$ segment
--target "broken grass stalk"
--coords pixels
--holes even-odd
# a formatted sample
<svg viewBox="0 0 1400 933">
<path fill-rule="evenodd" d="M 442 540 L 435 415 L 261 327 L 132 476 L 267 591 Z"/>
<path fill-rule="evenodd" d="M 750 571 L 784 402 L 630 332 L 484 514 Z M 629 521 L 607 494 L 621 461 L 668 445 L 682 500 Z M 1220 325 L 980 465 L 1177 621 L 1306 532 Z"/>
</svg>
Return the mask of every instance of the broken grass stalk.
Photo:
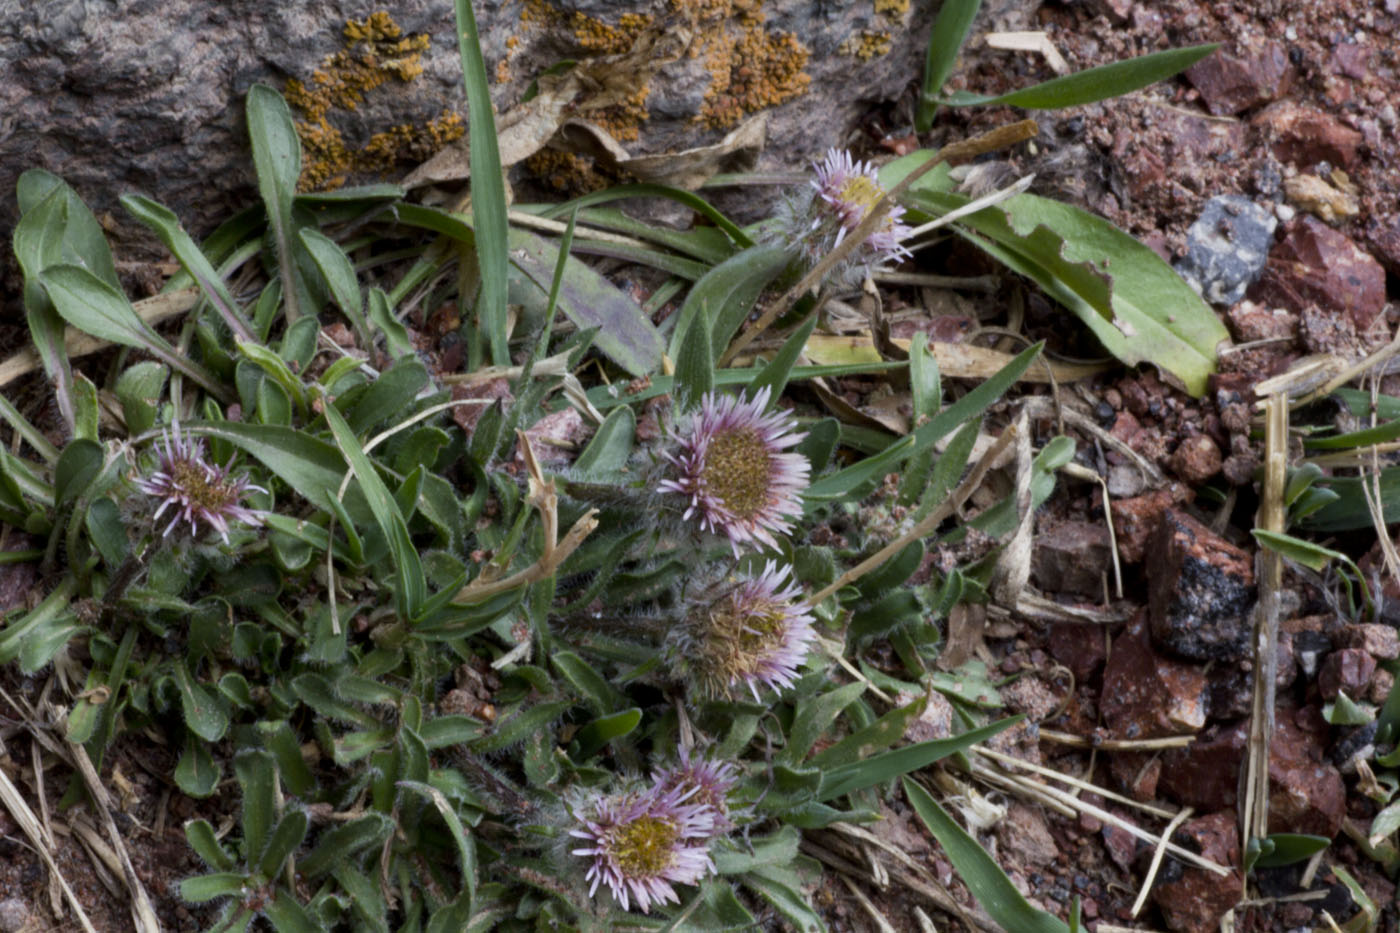
<svg viewBox="0 0 1400 933">
<path fill-rule="evenodd" d="M 507 591 L 536 582 L 552 575 L 598 525 L 598 509 L 591 509 L 574 523 L 561 541 L 558 537 L 558 507 L 557 490 L 553 480 L 546 480 L 527 436 L 521 431 L 516 431 L 529 474 L 529 490 L 527 501 L 539 512 L 544 529 L 544 545 L 541 555 L 534 564 L 505 578 L 494 580 L 474 580 L 461 588 L 452 601 L 456 603 L 475 603 Z"/>
</svg>

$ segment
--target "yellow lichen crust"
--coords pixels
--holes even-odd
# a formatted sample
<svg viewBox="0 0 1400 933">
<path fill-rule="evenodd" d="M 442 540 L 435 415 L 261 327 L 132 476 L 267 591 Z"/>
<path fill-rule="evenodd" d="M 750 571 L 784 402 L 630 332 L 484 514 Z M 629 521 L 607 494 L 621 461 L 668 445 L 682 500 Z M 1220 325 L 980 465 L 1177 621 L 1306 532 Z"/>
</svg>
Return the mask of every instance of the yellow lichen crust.
<svg viewBox="0 0 1400 933">
<path fill-rule="evenodd" d="M 875 13 L 885 15 L 891 17 L 902 17 L 909 9 L 909 0 L 874 0 L 874 9 Z"/>
<path fill-rule="evenodd" d="M 690 54 L 703 58 L 712 80 L 697 120 L 713 129 L 729 129 L 751 113 L 780 104 L 805 92 L 810 84 L 810 77 L 804 71 L 810 52 L 793 34 L 766 30 L 760 0 L 671 0 L 676 11 L 691 14 L 699 28 Z"/>
<path fill-rule="evenodd" d="M 811 79 L 804 71 L 810 52 L 793 34 L 767 30 L 761 0 L 670 0 L 670 15 L 689 26 L 691 37 L 688 56 L 702 60 L 712 79 L 696 121 L 712 129 L 728 129 L 753 112 L 777 105 L 807 91 Z M 545 0 L 524 0 L 521 16 L 522 25 L 566 25 L 584 53 L 595 55 L 621 55 L 631 50 L 639 35 L 654 25 L 651 17 L 625 13 L 616 24 L 608 24 L 576 11 L 562 12 Z M 588 115 L 620 141 L 637 140 L 641 124 L 646 120 L 649 88 L 642 86 L 623 102 Z"/>
<path fill-rule="evenodd" d="M 424 126 L 402 125 L 374 135 L 362 149 L 352 151 L 330 119 L 335 110 L 356 110 L 366 94 L 390 80 L 412 81 L 422 73 L 421 56 L 431 43 L 426 33 L 407 37 L 386 11 L 378 11 L 361 21 L 349 20 L 344 29 L 345 47 L 323 61 L 307 82 L 290 78 L 284 91 L 289 106 L 301 115 L 296 125 L 303 149 L 303 166 L 299 184 L 300 190 L 329 189 L 341 186 L 350 172 L 387 172 L 403 161 L 424 159 L 449 142 L 465 133 L 461 117 L 447 110 Z"/>
<path fill-rule="evenodd" d="M 603 189 L 615 183 L 617 179 L 608 179 L 598 172 L 590 159 L 571 153 L 549 149 L 543 149 L 527 158 L 523 163 L 526 170 L 540 182 L 562 194 L 572 197 Z"/>
<path fill-rule="evenodd" d="M 864 61 L 887 54 L 892 47 L 892 39 L 889 32 L 864 30 L 859 33 L 848 38 L 838 47 L 838 52 L 845 55 L 852 56 Z"/>
<path fill-rule="evenodd" d="M 639 34 L 651 23 L 651 17 L 641 14 L 629 13 L 621 16 L 616 26 L 612 26 L 574 10 L 570 17 L 569 24 L 576 38 L 584 49 L 594 54 L 620 54 L 629 50 Z"/>
<path fill-rule="evenodd" d="M 606 129 L 617 141 L 634 141 L 638 139 L 640 125 L 649 118 L 646 103 L 650 88 L 644 86 L 631 94 L 621 102 L 589 114 L 590 120 Z"/>
</svg>

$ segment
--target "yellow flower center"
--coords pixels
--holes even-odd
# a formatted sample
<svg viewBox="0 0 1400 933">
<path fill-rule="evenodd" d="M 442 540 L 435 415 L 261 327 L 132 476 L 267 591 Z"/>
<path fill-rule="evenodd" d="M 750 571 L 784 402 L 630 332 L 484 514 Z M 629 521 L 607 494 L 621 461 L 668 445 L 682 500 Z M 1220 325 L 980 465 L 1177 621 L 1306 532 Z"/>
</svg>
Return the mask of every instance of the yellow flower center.
<svg viewBox="0 0 1400 933">
<path fill-rule="evenodd" d="M 205 471 L 189 461 L 182 460 L 174 463 L 169 469 L 175 486 L 193 503 L 212 512 L 228 507 L 233 497 L 227 484 L 220 482 L 211 482 Z"/>
<path fill-rule="evenodd" d="M 863 210 L 863 214 L 868 213 L 885 193 L 882 187 L 864 174 L 851 176 L 839 190 L 839 198 L 844 202 L 860 206 Z"/>
<path fill-rule="evenodd" d="M 678 829 L 674 822 L 651 816 L 643 816 L 616 830 L 609 843 L 609 851 L 623 874 L 629 877 L 647 877 L 659 874 L 671 864 L 678 835 Z"/>
<path fill-rule="evenodd" d="M 749 520 L 758 515 L 769 503 L 769 493 L 772 470 L 771 454 L 755 429 L 745 428 L 722 432 L 710 442 L 701 471 L 706 490 L 721 500 L 724 506 L 740 520 Z"/>
</svg>

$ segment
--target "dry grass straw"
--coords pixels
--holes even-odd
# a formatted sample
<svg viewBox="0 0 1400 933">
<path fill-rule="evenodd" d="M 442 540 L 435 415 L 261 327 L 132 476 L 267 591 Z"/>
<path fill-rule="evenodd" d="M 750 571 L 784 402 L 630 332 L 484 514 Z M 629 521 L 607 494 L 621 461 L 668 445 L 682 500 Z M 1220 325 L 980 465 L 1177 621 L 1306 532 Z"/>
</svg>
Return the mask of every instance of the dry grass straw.
<svg viewBox="0 0 1400 933">
<path fill-rule="evenodd" d="M 1194 811 L 1190 807 L 1186 807 L 1175 816 L 1164 830 L 1160 840 L 1155 848 L 1149 868 L 1144 878 L 1140 891 L 1131 908 L 1131 917 L 1136 918 L 1145 904 L 1165 854 L 1167 843 L 1178 827 L 1182 825 Z"/>
<path fill-rule="evenodd" d="M 1172 736 L 1150 739 L 1132 740 L 1092 739 L 1077 735 L 1042 728 L 1039 732 L 1041 739 L 1065 746 L 1108 751 L 1150 751 L 1189 746 L 1195 740 L 1193 735 Z"/>
<path fill-rule="evenodd" d="M 968 930 L 980 929 L 990 933 L 1003 933 L 980 909 L 972 909 L 960 903 L 925 865 L 892 846 L 880 844 L 881 858 L 888 856 L 891 860 L 882 866 L 890 880 L 903 891 L 922 898 L 938 909 L 960 919 Z M 872 873 L 858 862 L 864 856 L 858 844 L 837 826 L 844 824 L 835 824 L 827 830 L 804 834 L 800 849 L 833 870 L 856 880 L 873 883 Z"/>
<path fill-rule="evenodd" d="M 1254 614 L 1253 642 L 1254 650 L 1254 680 L 1244 785 L 1240 816 L 1241 838 L 1246 841 L 1267 834 L 1269 797 L 1269 767 L 1270 741 L 1274 726 L 1274 706 L 1277 672 L 1277 638 L 1282 580 L 1282 556 L 1272 549 L 1260 547 L 1256 556 L 1256 575 L 1260 594 Z M 1265 473 L 1256 525 L 1265 530 L 1282 533 L 1286 526 L 1283 495 L 1286 478 L 1289 407 L 1283 394 L 1275 394 L 1265 401 Z"/>
<path fill-rule="evenodd" d="M 198 289 L 194 287 L 158 295 L 133 303 L 134 310 L 145 323 L 153 325 L 190 310 L 197 304 L 201 296 Z M 42 369 L 42 362 L 37 352 L 31 345 L 0 362 L 0 388 L 22 376 Z M 70 359 L 92 354 L 110 346 L 109 342 L 79 331 L 70 326 L 64 329 L 64 348 Z"/>
<path fill-rule="evenodd" d="M 1166 834 L 1153 834 L 1102 808 L 1076 797 L 1072 794 L 1024 776 L 1008 773 L 974 762 L 972 772 L 974 776 L 1009 791 L 1035 800 L 1061 813 L 1072 817 L 1087 814 L 1107 824 L 1112 825 L 1149 844 L 1161 844 L 1174 856 L 1197 867 L 1227 877 L 1231 870 L 1171 842 Z"/>
<path fill-rule="evenodd" d="M 59 827 L 50 825 L 44 793 L 44 774 L 38 746 L 42 746 L 62 758 L 67 757 L 61 744 L 47 733 L 52 728 L 29 703 L 21 704 L 0 688 L 0 696 L 9 706 L 23 714 L 23 721 L 36 745 L 33 755 L 36 788 L 43 819 L 36 814 L 4 770 L 0 768 L 0 802 L 10 814 L 49 871 L 51 885 L 55 884 L 71 908 L 83 933 L 97 933 L 71 886 L 60 870 L 53 856 L 57 848 L 54 836 Z M 57 919 L 62 919 L 61 905 L 55 898 L 50 904 Z"/>
<path fill-rule="evenodd" d="M 842 874 L 840 877 L 852 895 L 871 919 L 879 933 L 896 933 L 895 928 L 854 881 L 847 874 Z"/>
<path fill-rule="evenodd" d="M 535 563 L 505 578 L 498 578 L 496 564 L 488 565 L 479 576 L 461 589 L 454 598 L 454 602 L 467 604 L 480 602 L 493 596 L 547 578 L 581 545 L 583 541 L 598 525 L 598 509 L 591 509 L 574 523 L 561 541 L 558 536 L 558 508 L 557 489 L 553 480 L 545 478 L 526 433 L 517 430 L 517 437 L 527 466 L 529 490 L 526 500 L 539 512 L 544 531 L 543 551 Z"/>
</svg>

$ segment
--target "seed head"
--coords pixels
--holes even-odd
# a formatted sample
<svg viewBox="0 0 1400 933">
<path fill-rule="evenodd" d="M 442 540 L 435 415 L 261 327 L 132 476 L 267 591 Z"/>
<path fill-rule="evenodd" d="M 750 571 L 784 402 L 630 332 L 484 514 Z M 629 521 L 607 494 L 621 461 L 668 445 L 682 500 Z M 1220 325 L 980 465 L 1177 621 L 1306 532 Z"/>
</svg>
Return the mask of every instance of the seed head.
<svg viewBox="0 0 1400 933">
<path fill-rule="evenodd" d="M 711 697 L 732 697 L 738 689 L 747 689 L 757 701 L 761 688 L 782 689 L 791 686 L 817 637 L 807 607 L 798 600 L 801 591 L 788 577 L 789 570 L 769 561 L 760 577 L 744 580 L 709 605 L 696 608 L 674 642 L 676 664 L 697 690 Z"/>
<path fill-rule="evenodd" d="M 728 816 L 728 795 L 737 782 L 737 774 L 734 764 L 727 762 L 719 762 L 706 758 L 692 758 L 689 749 L 682 749 L 677 764 L 654 773 L 653 778 L 656 790 L 662 793 L 678 791 L 686 797 L 687 802 L 710 809 L 713 813 L 713 833 L 718 836 L 734 827 Z"/>
<path fill-rule="evenodd" d="M 847 233 L 859 226 L 886 192 L 879 180 L 877 171 L 870 163 L 852 160 L 849 152 L 832 148 L 822 162 L 814 164 L 815 179 L 811 183 L 820 200 L 835 217 L 839 224 L 833 245 L 839 245 Z M 878 267 L 912 255 L 901 243 L 913 230 L 901 222 L 905 210 L 896 203 L 884 216 L 880 224 L 858 251 L 867 253 L 867 265 Z"/>
<path fill-rule="evenodd" d="M 163 500 L 152 516 L 153 522 L 173 506 L 174 514 L 161 536 L 168 537 L 183 519 L 189 523 L 191 537 L 199 537 L 202 524 L 218 532 L 225 544 L 229 543 L 228 530 L 230 521 L 238 521 L 251 526 L 261 526 L 264 513 L 242 505 L 240 500 L 250 491 L 267 492 L 261 487 L 250 483 L 245 475 L 233 476 L 226 465 L 222 467 L 210 463 L 206 459 L 203 440 L 182 434 L 177 421 L 169 431 L 163 432 L 163 448 L 157 444 L 158 468 L 146 476 L 135 478 L 134 483 L 140 491 Z"/>
<path fill-rule="evenodd" d="M 750 400 L 707 392 L 687 426 L 671 436 L 678 448 L 665 456 L 676 468 L 676 477 L 660 482 L 658 490 L 683 494 L 691 499 L 684 518 L 697 517 L 702 529 L 727 536 L 737 557 L 742 544 L 776 547 L 775 533 L 785 534 L 791 527 L 791 518 L 801 514 L 800 494 L 808 482 L 810 467 L 804 456 L 786 450 L 801 442 L 802 436 L 794 432 L 791 416 L 781 412 L 765 413 L 771 390 L 763 388 Z"/>
<path fill-rule="evenodd" d="M 633 901 L 646 914 L 653 903 L 679 902 L 673 884 L 695 884 L 715 868 L 707 851 L 708 840 L 714 833 L 714 814 L 711 808 L 691 803 L 687 800 L 696 790 L 652 788 L 646 791 L 592 797 L 574 814 L 578 825 L 568 833 L 587 844 L 570 852 L 591 860 L 585 879 L 591 882 L 588 896 L 593 897 L 601 883 L 606 883 L 616 901 L 627 911 Z"/>
</svg>

